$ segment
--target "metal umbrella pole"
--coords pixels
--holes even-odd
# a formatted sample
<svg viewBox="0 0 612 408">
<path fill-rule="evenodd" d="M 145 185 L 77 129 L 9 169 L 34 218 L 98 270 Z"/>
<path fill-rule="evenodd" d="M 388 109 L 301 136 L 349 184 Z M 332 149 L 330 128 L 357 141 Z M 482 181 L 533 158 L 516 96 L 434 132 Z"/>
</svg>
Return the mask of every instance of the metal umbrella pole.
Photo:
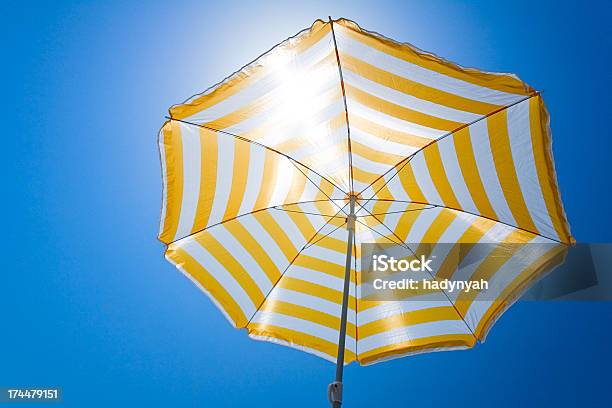
<svg viewBox="0 0 612 408">
<path fill-rule="evenodd" d="M 338 346 L 335 381 L 328 385 L 328 398 L 333 408 L 339 408 L 342 403 L 344 355 L 345 351 L 346 332 L 348 308 L 352 251 L 354 239 L 355 222 L 356 218 L 355 213 L 355 206 L 356 196 L 351 194 L 349 197 L 350 206 L 350 210 L 347 221 L 348 236 L 346 261 L 344 282 L 341 315 L 341 319 Z"/>
</svg>

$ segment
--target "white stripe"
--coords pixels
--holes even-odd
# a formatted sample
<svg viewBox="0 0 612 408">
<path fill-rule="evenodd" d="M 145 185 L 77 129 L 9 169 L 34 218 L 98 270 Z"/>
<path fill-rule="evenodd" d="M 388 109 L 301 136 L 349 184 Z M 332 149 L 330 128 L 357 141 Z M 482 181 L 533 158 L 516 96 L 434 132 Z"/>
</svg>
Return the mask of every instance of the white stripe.
<svg viewBox="0 0 612 408">
<path fill-rule="evenodd" d="M 266 206 L 270 206 L 284 204 L 291 187 L 296 180 L 298 175 L 294 173 L 299 172 L 292 163 L 287 159 L 284 158 L 277 160 L 276 174 L 273 175 L 274 179 L 270 180 L 264 180 L 264 183 L 269 183 L 274 182 L 274 189 L 269 201 Z"/>
<path fill-rule="evenodd" d="M 487 121 L 483 120 L 474 124 L 469 127 L 469 131 L 479 174 L 488 197 L 494 210 L 497 215 L 499 220 L 510 224 L 517 225 L 506 201 L 499 181 L 497 171 L 493 159 L 488 132 Z"/>
<path fill-rule="evenodd" d="M 178 225 L 175 237 L 175 240 L 190 234 L 194 221 L 199 198 L 201 170 L 201 153 L 199 129 L 192 126 L 185 125 L 181 125 L 181 131 L 183 162 L 183 171 L 182 202 Z"/>
<path fill-rule="evenodd" d="M 218 141 L 218 152 L 216 182 L 215 193 L 211 210 L 207 226 L 221 222 L 228 204 L 233 178 L 234 146 L 235 138 L 225 135 L 219 134 L 217 139 Z"/>
<path fill-rule="evenodd" d="M 529 99 L 508 109 L 507 115 L 508 131 L 513 159 L 520 187 L 528 210 L 533 220 L 537 230 L 542 234 L 551 237 L 555 239 L 559 238 L 554 227 L 546 206 L 543 196 L 537 172 L 531 139 Z"/>
<path fill-rule="evenodd" d="M 162 205 L 160 222 L 159 227 L 159 234 L 161 235 L 164 230 L 164 225 L 166 216 L 167 206 L 168 183 L 167 176 L 167 170 L 165 153 L 164 136 L 164 129 L 162 128 L 159 133 L 158 144 L 162 169 L 162 181 L 163 185 L 162 194 Z"/>
<path fill-rule="evenodd" d="M 257 145 L 250 143 L 249 146 L 249 160 L 246 185 L 239 212 L 239 214 L 245 214 L 254 210 L 255 204 L 260 190 L 263 186 L 263 180 L 265 157 L 265 149 Z M 226 159 L 222 157 L 221 160 Z"/>
</svg>

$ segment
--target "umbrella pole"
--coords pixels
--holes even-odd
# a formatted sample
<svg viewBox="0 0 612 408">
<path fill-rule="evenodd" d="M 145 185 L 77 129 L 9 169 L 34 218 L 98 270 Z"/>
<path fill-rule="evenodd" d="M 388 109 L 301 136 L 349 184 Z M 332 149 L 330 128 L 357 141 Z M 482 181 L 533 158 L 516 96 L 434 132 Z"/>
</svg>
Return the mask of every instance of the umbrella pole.
<svg viewBox="0 0 612 408">
<path fill-rule="evenodd" d="M 355 198 L 354 194 L 349 196 L 350 204 L 350 212 L 348 216 L 347 223 L 348 234 L 346 262 L 343 292 L 341 315 L 341 320 L 339 336 L 336 369 L 336 374 L 335 381 L 328 385 L 328 398 L 333 408 L 340 408 L 342 402 L 343 374 L 345 347 L 348 307 L 352 253 L 354 239 L 355 221 Z"/>
</svg>

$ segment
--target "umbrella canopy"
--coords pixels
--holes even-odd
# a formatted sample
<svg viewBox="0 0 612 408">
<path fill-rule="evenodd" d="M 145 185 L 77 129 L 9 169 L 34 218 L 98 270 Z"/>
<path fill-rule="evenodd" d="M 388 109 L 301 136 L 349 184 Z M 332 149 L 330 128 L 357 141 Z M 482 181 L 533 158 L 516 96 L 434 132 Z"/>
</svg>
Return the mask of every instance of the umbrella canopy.
<svg viewBox="0 0 612 408">
<path fill-rule="evenodd" d="M 165 257 L 205 292 L 236 328 L 246 328 L 250 337 L 294 347 L 336 362 L 339 343 L 345 341 L 343 361 L 365 364 L 412 353 L 470 347 L 484 338 L 492 324 L 524 288 L 572 239 L 560 198 L 553 162 L 547 112 L 540 94 L 513 75 L 492 73 L 464 68 L 413 47 L 365 30 L 352 21 L 342 19 L 325 22 L 318 20 L 311 27 L 281 43 L 223 81 L 170 110 L 170 116 L 158 135 L 163 179 L 163 203 L 159 239 L 168 245 Z M 369 301 L 362 297 L 360 243 L 387 242 L 408 246 L 414 243 L 562 243 L 529 263 L 509 253 L 484 255 L 475 266 L 484 265 L 480 273 L 490 279 L 503 275 L 504 285 L 497 298 L 487 300 L 451 298 L 441 291 L 432 301 Z M 346 338 L 341 331 L 345 294 Z"/>
</svg>

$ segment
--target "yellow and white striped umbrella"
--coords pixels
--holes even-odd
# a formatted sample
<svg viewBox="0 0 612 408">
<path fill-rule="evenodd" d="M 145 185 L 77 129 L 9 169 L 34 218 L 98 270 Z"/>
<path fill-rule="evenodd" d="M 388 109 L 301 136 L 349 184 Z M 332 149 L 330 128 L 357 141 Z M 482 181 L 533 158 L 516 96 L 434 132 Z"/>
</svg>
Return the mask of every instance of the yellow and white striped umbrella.
<svg viewBox="0 0 612 408">
<path fill-rule="evenodd" d="M 345 363 L 356 361 L 365 364 L 412 353 L 470 347 L 485 337 L 491 325 L 541 269 L 563 250 L 563 244 L 529 264 L 514 256 L 482 256 L 480 273 L 491 279 L 504 279 L 504 289 L 495 300 L 451 299 L 443 294 L 428 301 L 369 302 L 361 297 L 360 244 L 366 242 L 427 243 L 573 243 L 556 182 L 547 112 L 540 94 L 513 75 L 490 73 L 461 67 L 413 47 L 365 30 L 350 20 L 316 21 L 311 27 L 286 40 L 217 85 L 170 109 L 170 117 L 159 133 L 163 181 L 163 203 L 159 239 L 167 245 L 166 257 L 214 301 L 234 327 L 246 329 L 250 337 L 295 347 L 333 361 L 337 359 L 351 207 L 354 202 L 355 227 L 348 297 Z"/>
</svg>

